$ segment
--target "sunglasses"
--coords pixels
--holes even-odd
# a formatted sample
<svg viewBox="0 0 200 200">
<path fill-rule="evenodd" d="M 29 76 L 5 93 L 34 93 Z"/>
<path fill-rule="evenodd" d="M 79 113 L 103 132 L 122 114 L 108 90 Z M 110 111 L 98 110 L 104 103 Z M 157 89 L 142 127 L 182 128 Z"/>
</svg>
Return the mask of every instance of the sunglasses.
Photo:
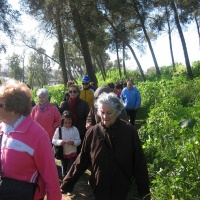
<svg viewBox="0 0 200 200">
<path fill-rule="evenodd" d="M 78 92 L 75 90 L 70 90 L 69 93 L 71 94 L 72 93 L 76 94 Z"/>
<path fill-rule="evenodd" d="M 82 85 L 88 85 L 90 83 L 82 83 Z"/>
<path fill-rule="evenodd" d="M 5 104 L 0 104 L 0 108 L 6 107 L 5 106 Z"/>
</svg>

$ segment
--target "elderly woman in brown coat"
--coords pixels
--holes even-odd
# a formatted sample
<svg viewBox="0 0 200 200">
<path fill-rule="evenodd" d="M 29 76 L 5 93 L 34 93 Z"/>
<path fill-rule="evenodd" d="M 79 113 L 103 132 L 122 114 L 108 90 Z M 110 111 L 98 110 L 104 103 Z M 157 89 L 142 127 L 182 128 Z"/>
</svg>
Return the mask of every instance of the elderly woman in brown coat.
<svg viewBox="0 0 200 200">
<path fill-rule="evenodd" d="M 126 200 L 129 190 L 130 182 L 133 178 L 135 179 L 140 196 L 147 199 L 149 198 L 149 184 L 147 167 L 144 155 L 136 129 L 128 122 L 123 120 L 118 117 L 123 109 L 124 107 L 120 99 L 113 93 L 108 94 L 104 93 L 99 96 L 99 97 L 95 105 L 98 114 L 101 118 L 101 122 L 90 128 L 86 133 L 81 151 L 65 178 L 61 187 L 62 192 L 72 192 L 75 184 L 88 167 L 91 165 L 91 175 L 89 181 L 93 191 L 96 200 Z"/>
</svg>

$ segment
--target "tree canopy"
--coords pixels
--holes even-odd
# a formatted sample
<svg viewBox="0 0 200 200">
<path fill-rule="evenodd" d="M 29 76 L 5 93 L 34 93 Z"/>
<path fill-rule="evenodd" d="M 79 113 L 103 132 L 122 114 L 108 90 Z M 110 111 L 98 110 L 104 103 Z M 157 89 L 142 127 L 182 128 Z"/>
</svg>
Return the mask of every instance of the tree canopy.
<svg viewBox="0 0 200 200">
<path fill-rule="evenodd" d="M 3 34 L 3 33 L 7 35 L 7 36 L 11 38 L 11 40 L 13 39 L 16 32 L 15 25 L 20 22 L 20 12 L 16 10 L 13 10 L 11 5 L 6 1 L 8 0 L 1 0 L 0 3 L 0 33 Z M 2 51 L 6 52 L 6 43 L 4 43 L 0 36 L 0 54 L 1 52 Z"/>
<path fill-rule="evenodd" d="M 173 51 L 173 41 L 172 32 L 178 32 L 182 46 L 182 53 L 185 59 L 186 68 L 189 78 L 193 79 L 193 73 L 190 64 L 189 56 L 187 50 L 187 46 L 183 32 L 191 22 L 196 22 L 196 31 L 200 39 L 199 22 L 199 8 L 200 2 L 197 0 L 188 1 L 170 0 L 115 0 L 109 1 L 85 0 L 81 1 L 75 0 L 61 1 L 50 0 L 46 1 L 42 0 L 20 0 L 21 8 L 28 14 L 32 16 L 40 22 L 40 26 L 42 30 L 56 39 L 57 41 L 54 47 L 54 55 L 47 55 L 53 62 L 57 62 L 62 72 L 63 83 L 66 85 L 67 81 L 83 75 L 88 74 L 93 82 L 98 83 L 95 73 L 100 71 L 105 80 L 107 76 L 107 71 L 111 65 L 109 59 L 108 50 L 116 53 L 117 65 L 113 65 L 118 68 L 120 78 L 122 74 L 126 75 L 126 61 L 128 58 L 127 52 L 130 51 L 135 60 L 142 79 L 146 80 L 144 72 L 137 54 L 138 50 L 143 55 L 149 47 L 157 76 L 161 74 L 153 44 L 151 43 L 161 34 L 167 32 L 169 40 L 169 52 L 171 56 L 172 63 L 175 71 L 175 59 Z M 29 44 L 26 45 L 44 56 L 44 52 L 39 51 L 40 47 L 36 47 Z"/>
</svg>

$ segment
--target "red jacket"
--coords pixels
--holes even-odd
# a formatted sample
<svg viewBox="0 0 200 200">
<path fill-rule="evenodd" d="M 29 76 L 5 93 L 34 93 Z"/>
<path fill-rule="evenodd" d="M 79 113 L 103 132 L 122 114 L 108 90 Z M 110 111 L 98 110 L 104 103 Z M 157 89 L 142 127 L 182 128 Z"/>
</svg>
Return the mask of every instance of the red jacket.
<svg viewBox="0 0 200 200">
<path fill-rule="evenodd" d="M 37 177 L 38 175 L 38 186 L 35 193 L 34 200 L 37 200 L 43 198 L 47 192 L 47 200 L 61 200 L 61 196 L 59 182 L 58 173 L 56 168 L 55 161 L 52 150 L 52 147 L 47 134 L 42 127 L 38 124 L 28 115 L 15 129 L 8 134 L 3 133 L 2 145 L 1 150 L 1 158 L 0 162 L 3 172 L 2 176 L 16 179 L 29 182 L 36 182 Z M 0 132 L 3 132 L 2 126 L 0 126 Z"/>
<path fill-rule="evenodd" d="M 51 141 L 52 140 L 54 133 L 58 125 L 60 124 L 61 116 L 56 106 L 52 104 L 49 104 L 45 109 L 44 111 L 41 110 L 37 104 L 32 110 L 31 113 L 32 118 L 42 126 L 46 131 L 49 135 Z"/>
</svg>

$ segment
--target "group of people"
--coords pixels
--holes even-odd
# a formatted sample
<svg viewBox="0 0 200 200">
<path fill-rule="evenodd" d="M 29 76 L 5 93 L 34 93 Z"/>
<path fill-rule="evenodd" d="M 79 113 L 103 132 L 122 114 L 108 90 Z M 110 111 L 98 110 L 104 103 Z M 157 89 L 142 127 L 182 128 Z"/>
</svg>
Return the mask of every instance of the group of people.
<svg viewBox="0 0 200 200">
<path fill-rule="evenodd" d="M 135 179 L 139 193 L 143 197 L 150 198 L 147 166 L 137 131 L 134 127 L 136 113 L 141 103 L 141 98 L 139 92 L 130 79 L 127 83 L 127 86 L 121 92 L 120 97 L 116 95 L 108 85 L 96 88 L 90 84 L 89 76 L 83 76 L 82 81 L 82 88 L 72 82 L 68 86 L 68 90 L 58 109 L 54 104 L 51 104 L 48 90 L 44 88 L 38 90 L 37 95 L 39 103 L 33 107 L 31 103 L 32 99 L 30 90 L 26 84 L 15 81 L 4 83 L 0 88 L 0 118 L 1 122 L 0 129 L 2 138 L 1 145 L 1 158 L 0 162 L 2 180 L 7 177 L 30 183 L 37 183 L 34 194 L 33 200 L 42 200 L 46 194 L 48 200 L 57 200 L 61 199 L 61 193 L 66 193 L 71 195 L 75 184 L 88 167 L 91 171 L 89 182 L 94 194 L 96 200 L 121 200 L 126 199 L 129 191 L 130 180 Z M 52 151 L 52 145 L 63 146 L 63 158 L 61 162 L 63 181 L 60 186 L 54 157 Z M 0 200 L 1 198 L 1 187 L 0 185 Z M 10 195 L 15 195 L 11 190 Z M 58 132 L 61 131 L 61 139 Z"/>
<path fill-rule="evenodd" d="M 134 85 L 133 78 L 125 82 L 121 80 L 116 82 L 115 84 L 111 82 L 112 83 L 108 83 L 108 85 L 111 89 L 117 96 L 119 98 L 123 101 L 130 123 L 134 126 L 135 125 L 136 115 L 139 108 L 141 104 L 141 96 L 139 91 Z"/>
</svg>

